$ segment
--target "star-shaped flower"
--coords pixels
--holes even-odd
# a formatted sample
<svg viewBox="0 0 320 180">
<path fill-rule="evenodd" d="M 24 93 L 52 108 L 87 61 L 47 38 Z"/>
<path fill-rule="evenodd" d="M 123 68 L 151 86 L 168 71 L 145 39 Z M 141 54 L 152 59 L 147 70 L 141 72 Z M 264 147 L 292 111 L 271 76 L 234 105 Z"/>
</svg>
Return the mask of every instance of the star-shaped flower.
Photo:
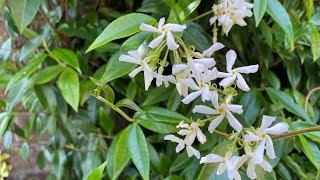
<svg viewBox="0 0 320 180">
<path fill-rule="evenodd" d="M 158 26 L 158 28 L 156 28 L 150 25 L 142 23 L 140 26 L 140 29 L 144 31 L 153 32 L 161 34 L 161 35 L 156 38 L 149 43 L 149 47 L 154 48 L 159 46 L 159 45 L 163 40 L 166 37 L 168 49 L 173 50 L 177 49 L 179 46 L 175 41 L 174 37 L 172 33 L 173 32 L 182 32 L 185 28 L 186 30 L 186 25 L 172 24 L 164 24 L 165 22 L 165 18 L 161 18 L 159 21 Z"/>
<path fill-rule="evenodd" d="M 218 74 L 218 78 L 225 78 L 218 84 L 224 87 L 226 87 L 236 80 L 236 83 L 238 87 L 244 91 L 249 91 L 250 89 L 245 81 L 243 77 L 240 73 L 248 74 L 257 72 L 258 68 L 258 65 L 253 65 L 241 67 L 233 69 L 232 68 L 232 67 L 234 64 L 237 57 L 236 51 L 230 50 L 226 53 L 227 66 L 226 68 L 228 73 L 220 72 Z"/>
</svg>

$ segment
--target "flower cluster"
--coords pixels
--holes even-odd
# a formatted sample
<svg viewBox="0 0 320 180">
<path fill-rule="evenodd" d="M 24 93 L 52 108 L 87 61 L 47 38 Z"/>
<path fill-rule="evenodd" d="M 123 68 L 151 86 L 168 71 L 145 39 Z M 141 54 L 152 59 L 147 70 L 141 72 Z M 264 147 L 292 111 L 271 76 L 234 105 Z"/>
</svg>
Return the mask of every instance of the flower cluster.
<svg viewBox="0 0 320 180">
<path fill-rule="evenodd" d="M 245 17 L 251 17 L 252 15 L 251 9 L 253 8 L 253 4 L 245 2 L 244 0 L 223 0 L 218 4 L 214 4 L 212 8 L 214 13 L 214 16 L 210 19 L 210 23 L 211 25 L 217 22 L 215 21 L 218 21 L 219 25 L 221 25 L 225 34 L 227 35 L 234 24 L 238 24 L 240 26 L 245 26 L 247 25 L 245 21 L 244 20 Z"/>
<path fill-rule="evenodd" d="M 181 101 L 186 105 L 199 98 L 204 102 L 211 102 L 211 106 L 203 105 L 196 105 L 193 109 L 193 113 L 201 113 L 209 118 L 203 120 L 199 119 L 195 122 L 191 120 L 183 121 L 176 127 L 181 129 L 176 133 L 181 137 L 171 134 L 166 135 L 164 139 L 177 143 L 176 150 L 177 153 L 185 148 L 189 157 L 194 156 L 200 160 L 201 154 L 193 145 L 196 139 L 202 144 L 207 141 L 206 137 L 202 131 L 202 127 L 206 127 L 206 122 L 210 122 L 208 126 L 209 133 L 214 133 L 221 122 L 226 119 L 230 126 L 236 131 L 228 138 L 232 141 L 224 157 L 216 154 L 210 154 L 201 158 L 200 163 L 220 163 L 217 173 L 221 175 L 226 169 L 228 174 L 229 179 L 240 179 L 240 175 L 238 169 L 247 162 L 247 174 L 249 178 L 256 179 L 255 166 L 259 165 L 265 170 L 270 172 L 273 168 L 267 161 L 263 159 L 265 150 L 268 157 L 273 160 L 276 157 L 274 152 L 272 140 L 269 135 L 280 134 L 288 131 L 288 125 L 285 123 L 279 123 L 271 127 L 271 123 L 275 121 L 275 117 L 263 116 L 261 127 L 257 129 L 252 128 L 244 128 L 234 115 L 243 113 L 242 105 L 231 104 L 233 97 L 237 95 L 236 87 L 244 91 L 249 91 L 250 89 L 242 74 L 248 74 L 258 72 L 258 65 L 253 65 L 233 68 L 237 58 L 236 52 L 230 49 L 226 54 L 226 71 L 224 72 L 217 69 L 215 60 L 212 56 L 215 52 L 225 47 L 222 43 L 216 42 L 210 47 L 202 53 L 196 51 L 192 48 L 188 48 L 177 32 L 181 32 L 187 28 L 186 25 L 172 24 L 165 24 L 165 19 L 161 17 L 157 28 L 150 25 L 144 24 L 139 25 L 141 30 L 158 34 L 158 36 L 148 44 L 151 49 L 147 56 L 143 57 L 141 52 L 135 50 L 129 51 L 127 55 L 121 55 L 119 60 L 139 65 L 128 75 L 133 78 L 140 72 L 144 72 L 145 90 L 148 90 L 153 80 L 156 79 L 156 85 L 160 87 L 163 83 L 167 88 L 170 83 L 174 85 L 180 95 L 184 97 Z M 212 23 L 218 20 L 222 25 L 227 34 L 233 24 L 245 25 L 243 18 L 251 15 L 250 9 L 252 5 L 241 0 L 224 0 L 218 6 L 214 6 L 215 17 L 211 18 Z M 241 156 L 234 156 L 238 150 L 238 147 L 244 148 L 245 154 Z M 171 67 L 171 75 L 163 75 L 164 69 Z M 173 57 L 170 62 L 167 57 Z M 170 52 L 172 56 L 167 56 Z M 215 81 L 219 81 L 218 85 Z"/>
</svg>

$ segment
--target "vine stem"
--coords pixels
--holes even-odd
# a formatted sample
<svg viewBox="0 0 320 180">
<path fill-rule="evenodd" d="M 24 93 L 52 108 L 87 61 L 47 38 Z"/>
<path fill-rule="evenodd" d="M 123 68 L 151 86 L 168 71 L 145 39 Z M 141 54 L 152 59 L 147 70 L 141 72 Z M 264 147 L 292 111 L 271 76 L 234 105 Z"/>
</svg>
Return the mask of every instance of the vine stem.
<svg viewBox="0 0 320 180">
<path fill-rule="evenodd" d="M 210 14 L 213 13 L 213 10 L 211 10 L 209 11 L 204 13 L 194 18 L 189 20 L 188 22 L 191 22 L 201 18 Z"/>
<path fill-rule="evenodd" d="M 274 141 L 277 140 L 291 137 L 302 134 L 316 131 L 320 131 L 320 126 L 316 126 L 316 127 L 309 128 L 300 130 L 293 131 L 288 133 L 282 134 L 275 136 L 272 137 L 273 142 Z"/>
<path fill-rule="evenodd" d="M 318 90 L 320 90 L 320 86 L 315 88 L 314 88 L 308 93 L 304 103 L 304 111 L 307 112 L 307 104 L 312 94 Z"/>
<path fill-rule="evenodd" d="M 124 112 L 119 108 L 102 97 L 100 96 L 95 96 L 96 98 L 110 107 L 115 111 L 117 112 L 127 120 L 131 122 L 135 122 L 136 121 L 132 118 L 131 118 Z"/>
<path fill-rule="evenodd" d="M 224 136 L 225 139 L 227 139 L 231 136 L 229 134 L 216 130 L 214 130 L 214 132 L 220 135 Z"/>
</svg>

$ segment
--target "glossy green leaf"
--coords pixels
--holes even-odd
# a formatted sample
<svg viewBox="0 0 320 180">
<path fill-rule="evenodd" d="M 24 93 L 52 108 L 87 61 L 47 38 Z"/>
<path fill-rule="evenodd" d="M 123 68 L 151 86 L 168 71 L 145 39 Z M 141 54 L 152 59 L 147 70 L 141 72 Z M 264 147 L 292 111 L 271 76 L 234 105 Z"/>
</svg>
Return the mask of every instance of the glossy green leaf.
<svg viewBox="0 0 320 180">
<path fill-rule="evenodd" d="M 201 1 L 202 0 L 178 0 L 178 1 L 174 7 L 175 8 L 171 9 L 170 14 L 169 12 L 168 22 L 173 23 L 180 23 L 184 22 L 187 17 L 198 7 Z"/>
<path fill-rule="evenodd" d="M 40 170 L 43 170 L 46 164 L 44 152 L 42 151 L 41 150 L 38 154 L 37 159 L 37 164 Z"/>
<path fill-rule="evenodd" d="M 125 98 L 126 99 L 123 99 L 119 101 L 115 104 L 115 106 L 120 107 L 126 107 L 136 111 L 142 111 L 138 105 L 134 102 L 129 99 Z"/>
<path fill-rule="evenodd" d="M 81 72 L 79 65 L 79 60 L 76 54 L 72 51 L 68 49 L 56 48 L 51 52 L 53 56 L 54 56 L 60 60 L 71 66 L 76 69 L 80 74 Z"/>
<path fill-rule="evenodd" d="M 115 153 L 114 162 L 114 167 L 113 174 L 114 172 L 112 179 L 117 179 L 117 178 L 120 174 L 129 161 L 130 159 L 130 154 L 128 145 L 127 141 L 128 141 L 130 129 L 128 128 L 126 128 L 126 129 L 122 131 L 117 144 Z"/>
<path fill-rule="evenodd" d="M 259 114 L 262 104 L 261 96 L 262 96 L 260 92 L 259 92 L 255 89 L 245 93 L 242 97 L 240 103 L 241 105 L 242 103 L 244 112 L 242 113 L 244 117 L 245 121 L 248 125 L 252 125 L 256 120 Z"/>
<path fill-rule="evenodd" d="M 160 167 L 160 159 L 159 155 L 156 150 L 154 146 L 152 146 L 149 142 L 148 144 L 148 148 L 150 160 L 150 164 L 151 170 L 157 173 L 159 173 Z"/>
<path fill-rule="evenodd" d="M 12 143 L 13 134 L 12 133 L 9 129 L 8 132 L 7 130 L 3 137 L 3 147 L 5 150 L 9 150 Z M 1 118 L 0 116 L 0 119 L 2 122 Z M 1 133 L 0 136 L 1 138 Z M 1 124 L 0 126 L 1 128 Z"/>
<path fill-rule="evenodd" d="M 61 73 L 64 68 L 60 65 L 57 65 L 53 66 L 47 67 L 34 74 L 31 79 L 34 83 L 35 84 L 43 84 L 48 82 L 52 80 Z"/>
<path fill-rule="evenodd" d="M 304 153 L 316 168 L 319 169 L 319 162 L 320 152 L 318 147 L 311 142 L 308 142 L 306 138 L 302 135 L 298 135 L 299 139 L 299 143 L 300 147 Z"/>
<path fill-rule="evenodd" d="M 265 13 L 267 6 L 267 0 L 254 0 L 254 5 L 253 12 L 256 24 L 255 26 L 258 27 L 260 22 L 262 18 Z"/>
<path fill-rule="evenodd" d="M 30 43 L 27 44 L 22 47 L 19 59 L 19 61 L 21 61 L 25 59 L 33 52 L 42 44 L 42 39 L 44 39 L 44 36 L 37 36 L 37 37 L 33 39 Z"/>
<path fill-rule="evenodd" d="M 169 91 L 165 86 L 160 86 L 162 87 L 158 87 L 151 90 L 145 100 L 142 104 L 143 107 L 153 105 L 162 101 L 168 100 L 170 96 L 172 91 L 171 92 L 172 86 L 171 86 Z"/>
<path fill-rule="evenodd" d="M 21 147 L 20 150 L 20 154 L 23 160 L 27 163 L 29 160 L 28 161 L 30 152 L 28 144 L 25 142 L 24 142 Z"/>
<path fill-rule="evenodd" d="M 140 174 L 144 180 L 149 180 L 150 162 L 149 153 L 146 139 L 144 134 L 141 128 L 135 123 L 131 125 L 129 132 L 128 144 L 129 150 L 131 157 L 132 160 L 138 170 Z"/>
<path fill-rule="evenodd" d="M 307 120 L 311 120 L 310 119 L 304 110 L 298 105 L 297 105 L 291 97 L 282 91 L 271 88 L 266 88 L 266 91 L 268 95 L 274 104 L 279 105 L 280 105 L 290 112 L 303 118 Z"/>
<path fill-rule="evenodd" d="M 41 0 L 12 0 L 11 2 L 10 0 L 9 6 L 11 10 L 13 19 L 14 19 L 15 23 L 18 28 L 20 32 L 23 32 L 24 28 L 31 23 L 31 22 L 37 13 L 41 2 Z"/>
<path fill-rule="evenodd" d="M 307 10 L 307 17 L 310 22 L 310 20 L 313 14 L 314 7 L 313 0 L 303 0 L 306 8 Z"/>
<path fill-rule="evenodd" d="M 67 157 L 65 151 L 62 149 L 58 149 L 60 150 L 57 150 L 54 154 L 52 162 L 52 172 L 58 179 L 62 179 L 62 178 L 64 175 L 64 167 L 67 161 Z"/>
<path fill-rule="evenodd" d="M 114 138 L 111 143 L 111 144 L 108 149 L 107 154 L 107 162 L 108 160 L 107 167 L 108 175 L 111 179 L 114 175 L 114 161 L 116 150 L 117 145 L 119 141 L 119 138 L 121 133 L 118 133 Z"/>
<path fill-rule="evenodd" d="M 81 81 L 80 82 L 80 106 L 83 106 L 84 104 L 88 99 L 91 95 L 95 87 L 95 85 L 92 81 L 88 80 L 83 80 Z"/>
<path fill-rule="evenodd" d="M 312 26 L 311 29 L 311 46 L 313 57 L 313 61 L 315 61 L 319 59 L 320 55 L 320 35 L 319 31 L 316 27 Z"/>
<path fill-rule="evenodd" d="M 106 164 L 107 166 L 107 161 L 106 161 L 97 168 L 88 176 L 87 180 L 97 180 L 102 179 L 103 172 L 105 168 Z"/>
<path fill-rule="evenodd" d="M 137 94 L 137 89 L 138 87 L 135 81 L 133 80 L 131 81 L 130 82 L 126 91 L 126 97 L 131 100 L 134 101 L 135 98 Z"/>
<path fill-rule="evenodd" d="M 115 20 L 104 29 L 104 30 L 95 40 L 90 46 L 87 50 L 86 53 L 101 46 L 106 44 L 111 41 L 129 36 L 136 33 L 140 31 L 139 27 L 141 23 L 149 24 L 153 24 L 157 21 L 152 17 L 144 14 L 136 13 L 131 13 L 126 15 L 125 15 Z"/>
<path fill-rule="evenodd" d="M 98 120 L 99 124 L 103 129 L 105 131 L 110 135 L 113 130 L 115 125 L 114 122 L 107 114 L 104 109 L 104 108 L 101 107 L 99 113 Z"/>
<path fill-rule="evenodd" d="M 106 100 L 112 103 L 114 103 L 115 95 L 115 94 L 112 88 L 107 84 L 106 83 L 105 81 L 99 81 L 92 77 L 89 77 L 91 81 L 95 83 L 97 86 L 96 91 L 95 89 L 95 94 L 96 92 L 98 96 L 99 95 L 101 91 L 101 89 L 104 93 Z"/>
<path fill-rule="evenodd" d="M 255 168 L 257 177 L 256 179 L 259 180 L 276 180 L 276 177 L 274 171 L 270 172 L 265 171 L 265 170 L 258 165 L 256 165 L 256 170 Z"/>
<path fill-rule="evenodd" d="M 54 92 L 52 87 L 48 85 L 37 85 L 34 87 L 36 95 L 40 102 L 43 108 L 48 110 L 52 113 L 55 113 L 57 108 L 57 101 L 56 96 Z"/>
<path fill-rule="evenodd" d="M 174 172 L 179 171 L 184 169 L 190 165 L 194 159 L 193 158 L 189 158 L 186 152 L 185 152 L 181 154 L 175 159 L 170 168 L 170 172 Z"/>
<path fill-rule="evenodd" d="M 37 58 L 33 59 L 25 66 L 18 72 L 14 75 L 14 76 L 10 81 L 7 86 L 6 91 L 7 91 L 11 88 L 18 82 L 24 78 L 25 78 L 35 71 L 44 60 L 46 59 L 47 55 L 42 55 Z"/>
<path fill-rule="evenodd" d="M 0 61 L 7 61 L 11 53 L 12 49 L 11 44 L 12 46 L 12 38 L 8 38 L 7 40 L 2 43 L 0 50 Z"/>
<path fill-rule="evenodd" d="M 320 25 L 320 12 L 318 12 L 314 14 L 311 19 L 310 22 L 315 25 Z"/>
<path fill-rule="evenodd" d="M 0 114 L 0 136 L 1 138 L 4 133 L 5 133 L 9 123 L 10 119 L 10 117 L 8 113 L 7 112 L 3 112 L 1 113 Z"/>
<path fill-rule="evenodd" d="M 172 133 L 177 131 L 176 127 L 181 121 L 186 120 L 186 119 L 187 118 L 180 114 L 163 108 L 150 106 L 152 107 L 150 107 L 142 108 L 143 112 L 139 112 L 135 113 L 134 118 L 137 119 L 139 124 L 152 131 L 160 133 Z"/>
<path fill-rule="evenodd" d="M 205 37 L 206 33 L 204 29 L 203 28 L 203 27 L 196 23 L 190 22 L 191 23 L 187 23 L 187 28 L 183 33 L 183 39 L 186 44 L 190 46 L 195 46 L 196 50 L 202 52 L 206 50 L 210 47 L 210 44 L 206 36 Z"/>
<path fill-rule="evenodd" d="M 73 70 L 69 68 L 66 68 L 60 75 L 57 83 L 62 95 L 69 105 L 77 112 L 79 103 L 80 95 L 79 79 L 77 73 Z"/>
<path fill-rule="evenodd" d="M 287 61 L 287 74 L 290 82 L 293 89 L 296 89 L 300 81 L 301 77 L 301 70 L 300 63 L 297 61 Z"/>
<path fill-rule="evenodd" d="M 280 85 L 280 80 L 273 72 L 269 70 L 266 70 L 262 72 L 266 79 L 268 84 L 270 84 L 273 88 L 278 89 L 280 89 L 281 83 Z"/>
<path fill-rule="evenodd" d="M 267 0 L 267 8 L 266 10 L 269 15 L 276 21 L 285 32 L 290 43 L 291 49 L 292 50 L 293 50 L 294 42 L 294 37 L 292 24 L 288 14 L 286 10 L 278 0 Z"/>
</svg>

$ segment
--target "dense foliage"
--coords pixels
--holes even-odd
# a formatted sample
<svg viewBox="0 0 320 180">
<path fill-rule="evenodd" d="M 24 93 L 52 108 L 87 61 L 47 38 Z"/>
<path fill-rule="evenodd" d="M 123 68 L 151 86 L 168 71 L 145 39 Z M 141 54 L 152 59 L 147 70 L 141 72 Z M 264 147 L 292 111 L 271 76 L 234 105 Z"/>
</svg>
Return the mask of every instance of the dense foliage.
<svg viewBox="0 0 320 180">
<path fill-rule="evenodd" d="M 293 131 L 317 127 L 320 114 L 319 108 L 320 66 L 320 9 L 319 2 L 311 0 L 252 0 L 246 9 L 246 14 L 231 27 L 214 18 L 224 13 L 212 6 L 223 1 L 195 0 L 100 0 L 95 1 L 87 0 L 0 0 L 0 4 L 5 27 L 10 36 L 4 38 L 0 50 L 0 85 L 5 91 L 0 103 L 0 136 L 4 143 L 0 147 L 5 152 L 11 149 L 14 134 L 26 140 L 19 149 L 22 160 L 27 161 L 31 158 L 36 158 L 40 170 L 50 163 L 51 174 L 48 179 L 154 179 L 228 179 L 229 170 L 219 176 L 217 163 L 201 164 L 196 151 L 192 150 L 195 156 L 190 155 L 189 150 L 176 153 L 177 144 L 165 140 L 173 140 L 168 134 L 182 133 L 178 127 L 190 127 L 180 122 L 197 123 L 206 138 L 206 143 L 198 137 L 199 142 L 194 142 L 192 146 L 204 157 L 211 153 L 224 156 L 229 149 L 239 149 L 233 154 L 240 156 L 247 151 L 245 144 L 240 138 L 259 127 L 266 115 L 276 117 L 275 122 Z M 199 104 L 217 108 L 211 101 L 212 97 L 201 91 L 202 96 L 193 100 L 187 99 L 188 88 L 178 88 L 178 76 L 172 70 L 175 65 L 188 62 L 196 58 L 214 59 L 214 65 L 219 71 L 233 73 L 228 69 L 230 57 L 236 58 L 233 68 L 251 66 L 251 70 L 244 74 L 245 84 L 234 77 L 234 83 L 222 83 L 222 76 L 209 88 L 219 92 L 219 102 L 242 105 L 243 112 L 233 113 L 233 118 L 240 122 L 241 128 L 224 120 L 214 128 L 208 128 L 209 123 L 205 124 L 211 117 L 196 112 L 202 112 Z M 269 173 L 256 165 L 257 179 L 311 179 L 320 178 L 320 152 L 319 148 L 320 132 L 310 132 L 286 138 L 272 136 L 275 157 L 267 155 L 265 159 L 272 167 Z M 45 141 L 41 152 L 35 157 L 29 157 L 30 153 L 28 142 L 34 135 Z M 8 156 L 0 155 L 0 177 L 10 174 L 11 166 L 4 163 Z M 247 162 L 238 169 L 242 179 L 248 179 L 246 172 Z M 221 45 L 217 52 L 204 53 L 219 41 Z M 22 127 L 15 119 L 22 115 L 28 117 L 27 121 Z M 132 73 L 137 66 L 143 73 Z M 16 41 L 24 41 L 21 46 L 16 47 Z M 153 40 L 163 36 L 160 43 Z M 230 141 L 239 143 L 231 147 Z M 253 148 L 259 145 L 250 141 Z M 139 56 L 150 58 L 146 61 Z M 150 33 L 150 25 L 155 27 Z M 200 91 L 203 86 L 198 83 Z M 207 160 L 201 158 L 201 163 Z"/>
</svg>

